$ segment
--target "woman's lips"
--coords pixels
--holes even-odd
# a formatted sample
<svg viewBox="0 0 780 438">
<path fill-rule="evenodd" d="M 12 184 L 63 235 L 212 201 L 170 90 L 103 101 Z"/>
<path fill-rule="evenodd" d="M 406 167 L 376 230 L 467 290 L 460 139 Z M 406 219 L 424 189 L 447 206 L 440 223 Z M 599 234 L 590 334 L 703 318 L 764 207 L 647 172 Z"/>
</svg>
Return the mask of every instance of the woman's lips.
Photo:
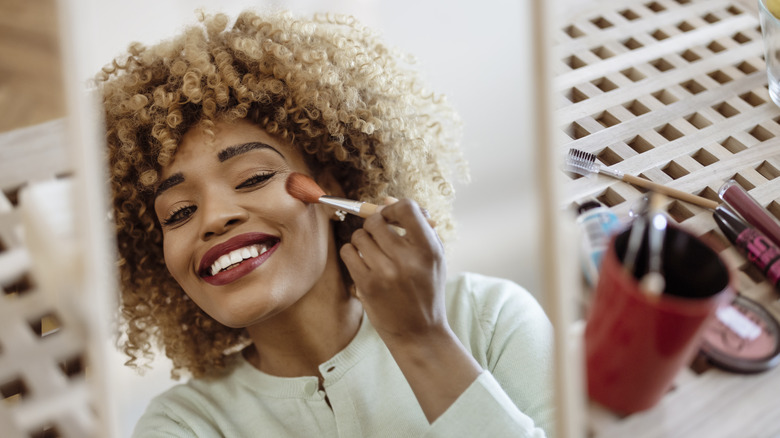
<svg viewBox="0 0 780 438">
<path fill-rule="evenodd" d="M 206 282 L 213 285 L 222 285 L 230 283 L 246 275 L 265 262 L 278 247 L 280 242 L 277 237 L 261 233 L 247 233 L 235 237 L 210 249 L 203 257 L 199 266 L 198 274 Z"/>
</svg>

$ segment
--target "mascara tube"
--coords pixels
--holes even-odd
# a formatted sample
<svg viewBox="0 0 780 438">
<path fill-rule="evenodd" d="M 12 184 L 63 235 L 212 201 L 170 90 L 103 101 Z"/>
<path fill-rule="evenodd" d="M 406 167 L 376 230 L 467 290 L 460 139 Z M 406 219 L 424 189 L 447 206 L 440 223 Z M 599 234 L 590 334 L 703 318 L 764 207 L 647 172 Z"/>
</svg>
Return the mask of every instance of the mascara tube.
<svg viewBox="0 0 780 438">
<path fill-rule="evenodd" d="M 719 190 L 719 196 L 724 201 L 746 221 L 761 232 L 767 237 L 773 241 L 775 245 L 780 245 L 780 222 L 739 185 L 736 181 L 730 180 L 724 184 Z"/>
<path fill-rule="evenodd" d="M 734 212 L 723 206 L 718 206 L 713 213 L 713 218 L 725 235 L 742 253 L 746 255 L 749 261 L 759 268 L 773 286 L 777 287 L 780 282 L 780 249 L 766 235 L 737 216 Z"/>
</svg>

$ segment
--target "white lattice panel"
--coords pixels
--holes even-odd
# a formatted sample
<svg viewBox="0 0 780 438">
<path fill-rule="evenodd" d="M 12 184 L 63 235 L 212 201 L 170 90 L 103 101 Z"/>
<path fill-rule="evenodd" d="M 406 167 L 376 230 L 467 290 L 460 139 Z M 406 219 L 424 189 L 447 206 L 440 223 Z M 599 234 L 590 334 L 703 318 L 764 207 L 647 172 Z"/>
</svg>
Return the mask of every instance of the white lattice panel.
<svg viewBox="0 0 780 438">
<path fill-rule="evenodd" d="M 602 165 L 718 201 L 717 191 L 724 182 L 733 178 L 773 214 L 780 219 L 780 109 L 769 100 L 760 28 L 754 2 L 719 0 L 625 0 L 592 2 L 561 23 L 554 36 L 557 53 L 555 89 L 556 115 L 562 137 L 560 155 L 574 147 L 595 154 Z M 741 435 L 747 429 L 729 430 L 733 422 L 710 422 L 708 428 L 697 422 L 687 430 L 678 426 L 715 397 L 733 398 L 729 391 L 753 391 L 758 399 L 771 397 L 766 388 L 780 378 L 777 368 L 749 381 L 697 362 L 695 369 L 681 374 L 676 388 L 655 411 L 619 420 L 612 414 L 591 409 L 589 434 L 600 436 L 773 436 L 780 433 L 780 409 L 771 404 L 758 416 L 774 418 L 754 422 L 755 434 Z M 732 247 L 713 221 L 710 211 L 682 202 L 670 199 L 665 207 L 672 219 L 700 235 L 709 234 L 719 243 L 722 255 L 738 269 L 738 292 L 761 303 L 780 320 L 780 297 L 759 271 Z M 605 176 L 581 178 L 564 174 L 565 207 L 575 207 L 589 199 L 597 199 L 624 218 L 644 194 L 644 190 Z M 676 425 L 676 431 L 663 432 L 665 422 Z"/>
<path fill-rule="evenodd" d="M 41 262 L 46 256 L 40 249 L 56 250 L 55 236 L 43 233 L 48 242 L 40 242 L 38 248 L 30 248 L 29 242 L 36 238 L 29 226 L 33 222 L 51 226 L 71 220 L 75 213 L 69 199 L 46 199 L 23 206 L 20 200 L 37 188 L 46 185 L 72 185 L 67 151 L 64 146 L 65 128 L 63 120 L 45 124 L 0 135 L 0 257 L 0 398 L 0 434 L 5 438 L 48 437 L 98 437 L 99 423 L 97 404 L 104 402 L 96 399 L 96 370 L 103 366 L 90 358 L 95 357 L 93 340 L 97 335 L 88 328 L 97 326 L 88 322 L 89 314 L 79 308 L 86 294 L 73 288 L 80 284 L 72 280 L 80 278 L 76 273 L 57 272 L 56 266 L 69 266 L 78 255 L 72 254 L 64 260 Z M 56 209 L 47 208 L 45 204 L 56 205 Z M 50 278 L 55 271 L 58 277 Z"/>
</svg>

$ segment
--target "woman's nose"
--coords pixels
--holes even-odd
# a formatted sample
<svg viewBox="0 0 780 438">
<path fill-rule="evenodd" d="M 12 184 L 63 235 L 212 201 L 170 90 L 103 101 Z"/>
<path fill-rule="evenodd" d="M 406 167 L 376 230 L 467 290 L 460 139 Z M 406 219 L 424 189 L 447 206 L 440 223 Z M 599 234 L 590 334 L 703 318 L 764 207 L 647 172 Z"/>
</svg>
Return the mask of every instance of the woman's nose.
<svg viewBox="0 0 780 438">
<path fill-rule="evenodd" d="M 231 229 L 247 220 L 248 216 L 247 211 L 235 203 L 231 202 L 229 196 L 215 196 L 205 202 L 201 202 L 200 208 L 201 212 L 202 228 L 201 235 L 204 240 L 223 234 Z"/>
</svg>

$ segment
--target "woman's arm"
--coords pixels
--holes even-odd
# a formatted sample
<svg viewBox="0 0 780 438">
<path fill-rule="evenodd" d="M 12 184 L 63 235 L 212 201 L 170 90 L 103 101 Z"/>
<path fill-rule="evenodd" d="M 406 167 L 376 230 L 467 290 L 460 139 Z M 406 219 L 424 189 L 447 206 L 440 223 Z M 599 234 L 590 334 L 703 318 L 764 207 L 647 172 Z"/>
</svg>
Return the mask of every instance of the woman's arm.
<svg viewBox="0 0 780 438">
<path fill-rule="evenodd" d="M 447 321 L 445 302 L 446 269 L 442 246 L 434 230 L 428 224 L 422 211 L 413 201 L 403 200 L 384 207 L 377 213 L 366 219 L 364 226 L 353 234 L 352 241 L 341 248 L 341 255 L 356 284 L 357 296 L 362 302 L 368 317 L 388 348 L 412 389 L 429 422 L 433 422 L 454 403 L 457 398 L 474 382 L 483 370 L 454 334 Z M 401 236 L 393 226 L 402 227 L 406 232 Z"/>
</svg>

